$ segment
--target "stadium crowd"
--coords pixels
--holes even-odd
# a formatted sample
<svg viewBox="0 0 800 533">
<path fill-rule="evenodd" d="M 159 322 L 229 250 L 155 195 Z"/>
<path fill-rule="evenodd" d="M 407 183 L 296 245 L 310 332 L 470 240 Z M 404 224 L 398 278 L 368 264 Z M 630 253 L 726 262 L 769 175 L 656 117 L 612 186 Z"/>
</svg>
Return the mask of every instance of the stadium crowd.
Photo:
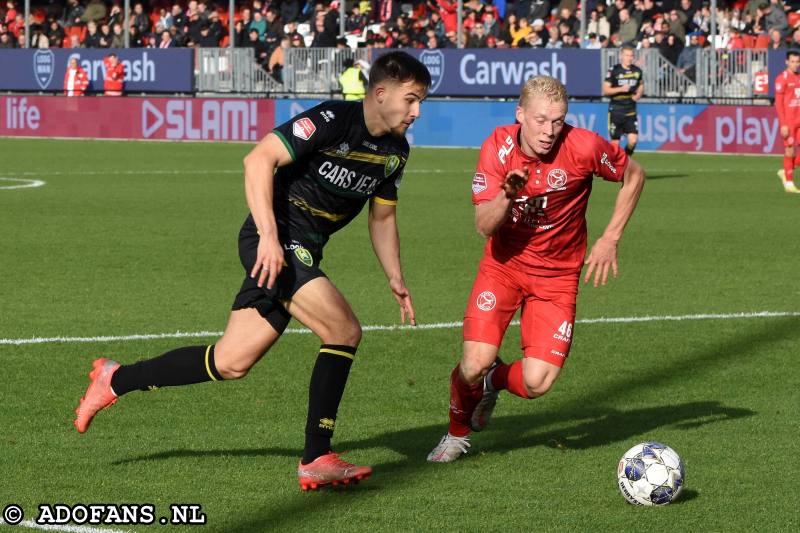
<svg viewBox="0 0 800 533">
<path fill-rule="evenodd" d="M 658 48 L 671 62 L 678 64 L 682 49 L 712 44 L 718 48 L 800 48 L 800 0 L 719 0 L 716 16 L 717 38 L 710 44 L 712 10 L 706 0 L 588 0 L 586 36 L 580 39 L 580 2 L 576 0 L 517 0 L 513 3 L 502 0 L 466 0 L 463 5 L 463 48 L 604 48 L 630 43 L 640 48 Z M 339 38 L 339 0 L 252 0 L 236 3 L 234 36 L 236 46 L 253 47 L 264 66 L 279 61 L 285 47 L 333 47 L 338 46 L 442 48 L 457 48 L 457 2 L 453 0 L 366 0 L 347 2 L 346 32 L 352 39 Z M 175 2 L 156 0 L 130 3 L 130 47 L 168 48 L 177 47 L 215 47 L 228 45 L 228 2 L 194 0 Z M 29 47 L 113 48 L 124 47 L 122 0 L 32 1 Z M 19 0 L 0 0 L 0 48 L 13 48 L 25 45 L 24 17 Z"/>
</svg>

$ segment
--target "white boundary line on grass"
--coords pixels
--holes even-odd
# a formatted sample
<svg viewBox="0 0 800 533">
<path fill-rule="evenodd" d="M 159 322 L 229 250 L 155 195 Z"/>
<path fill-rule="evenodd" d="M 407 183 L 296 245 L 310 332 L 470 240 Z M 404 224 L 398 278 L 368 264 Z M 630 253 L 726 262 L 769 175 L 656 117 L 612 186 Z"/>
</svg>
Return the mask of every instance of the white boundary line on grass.
<svg viewBox="0 0 800 533">
<path fill-rule="evenodd" d="M 50 525 L 38 524 L 34 521 L 30 520 L 25 520 L 16 525 L 16 527 L 22 527 L 47 531 L 59 531 L 73 533 L 130 533 L 129 530 L 119 530 L 98 528 L 80 525 Z M 0 525 L 5 525 L 6 523 L 0 518 Z"/>
<path fill-rule="evenodd" d="M 658 315 L 623 317 L 604 317 L 580 319 L 576 320 L 576 324 L 601 324 L 676 321 L 721 320 L 790 317 L 800 317 L 800 311 L 759 311 L 755 312 L 725 313 L 715 313 L 680 315 Z M 187 332 L 176 331 L 172 333 L 140 334 L 110 336 L 72 337 L 63 336 L 55 337 L 0 338 L 0 345 L 18 345 L 65 343 L 95 343 L 125 341 L 183 338 L 197 338 L 218 337 L 222 335 L 222 331 L 209 331 Z M 362 331 L 393 331 L 455 329 L 463 326 L 461 321 L 423 324 L 417 326 L 401 325 L 367 325 L 362 327 Z M 285 331 L 290 334 L 310 334 L 310 330 L 303 328 L 290 328 Z M 519 325 L 519 321 L 513 321 L 511 325 Z"/>
<path fill-rule="evenodd" d="M 7 190 L 27 188 L 32 188 L 44 186 L 46 182 L 41 180 L 28 179 L 9 177 L 0 177 L 0 182 L 22 182 L 17 185 L 0 185 L 0 190 Z"/>
</svg>

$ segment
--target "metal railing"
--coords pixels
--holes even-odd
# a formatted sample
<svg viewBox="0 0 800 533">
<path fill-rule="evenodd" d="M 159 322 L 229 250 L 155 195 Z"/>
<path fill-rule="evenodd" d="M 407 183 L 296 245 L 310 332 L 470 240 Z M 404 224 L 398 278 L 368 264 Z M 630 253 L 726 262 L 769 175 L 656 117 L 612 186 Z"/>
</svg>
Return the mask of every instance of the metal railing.
<svg viewBox="0 0 800 533">
<path fill-rule="evenodd" d="M 285 56 L 284 75 L 284 86 L 287 91 L 299 93 L 329 93 L 336 92 L 341 90 L 337 77 L 345 70 L 343 64 L 346 59 L 367 61 L 369 51 L 365 49 L 309 48 L 293 48 L 288 50 Z"/>
<path fill-rule="evenodd" d="M 635 64 L 643 70 L 645 88 L 644 93 L 645 97 L 690 99 L 697 98 L 728 99 L 750 99 L 759 97 L 755 92 L 754 74 L 767 69 L 767 51 L 754 49 L 724 50 L 707 48 L 696 50 L 696 63 L 694 71 L 694 79 L 690 79 L 656 49 L 643 49 L 635 51 Z M 603 72 L 618 62 L 619 49 L 606 49 L 602 53 Z"/>
<path fill-rule="evenodd" d="M 255 59 L 253 48 L 197 48 L 195 59 L 195 76 L 197 92 L 218 93 L 246 93 L 244 94 L 279 92 L 283 91 L 283 84 L 274 79 Z"/>
</svg>

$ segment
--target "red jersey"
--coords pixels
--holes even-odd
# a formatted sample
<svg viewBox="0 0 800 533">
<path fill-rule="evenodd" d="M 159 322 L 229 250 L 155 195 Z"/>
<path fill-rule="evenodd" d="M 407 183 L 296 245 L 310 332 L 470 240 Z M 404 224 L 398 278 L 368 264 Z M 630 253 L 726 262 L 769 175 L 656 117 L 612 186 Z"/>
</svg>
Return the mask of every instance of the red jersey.
<svg viewBox="0 0 800 533">
<path fill-rule="evenodd" d="M 780 126 L 800 126 L 800 74 L 791 72 L 788 68 L 777 76 L 775 80 L 775 105 L 779 120 Z"/>
<path fill-rule="evenodd" d="M 79 66 L 75 69 L 68 68 L 64 77 L 64 91 L 67 96 L 83 96 L 89 84 L 88 76 L 85 70 Z"/>
<path fill-rule="evenodd" d="M 117 96 L 122 94 L 124 84 L 125 72 L 125 66 L 121 63 L 117 63 L 117 65 L 112 67 L 108 58 L 104 58 L 104 63 L 105 69 L 104 86 L 105 94 L 111 96 Z"/>
<path fill-rule="evenodd" d="M 515 200 L 508 218 L 488 240 L 483 254 L 515 269 L 520 269 L 539 275 L 562 275 L 579 271 L 583 264 L 587 240 L 585 215 L 594 175 L 598 175 L 609 181 L 621 182 L 629 160 L 624 151 L 593 132 L 566 124 L 558 140 L 549 154 L 540 160 L 523 153 L 519 146 L 520 124 L 498 127 L 483 144 L 472 186 L 474 205 L 495 199 L 509 171 L 529 167 L 528 181 Z"/>
</svg>

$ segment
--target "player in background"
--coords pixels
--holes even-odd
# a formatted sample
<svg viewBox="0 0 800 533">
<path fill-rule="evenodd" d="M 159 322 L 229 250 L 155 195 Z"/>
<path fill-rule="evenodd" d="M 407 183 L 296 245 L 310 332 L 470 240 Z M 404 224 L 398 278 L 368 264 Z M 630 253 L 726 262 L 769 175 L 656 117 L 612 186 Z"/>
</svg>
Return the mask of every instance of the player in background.
<svg viewBox="0 0 800 533">
<path fill-rule="evenodd" d="M 630 157 L 634 152 L 638 138 L 637 102 L 641 99 L 644 89 L 642 70 L 633 64 L 634 58 L 634 48 L 626 43 L 621 49 L 619 56 L 620 62 L 609 70 L 603 84 L 603 95 L 610 97 L 608 116 L 608 126 L 610 139 L 613 143 L 618 144 L 622 135 L 626 133 L 627 139 L 625 151 Z"/>
<path fill-rule="evenodd" d="M 239 233 L 239 253 L 246 277 L 234 301 L 228 324 L 221 338 L 214 345 L 179 348 L 154 358 L 123 366 L 106 358 L 94 360 L 90 385 L 76 410 L 75 426 L 80 433 L 85 432 L 97 412 L 117 402 L 118 397 L 131 391 L 242 378 L 278 340 L 293 316 L 322 340 L 310 381 L 305 446 L 298 468 L 298 480 L 303 490 L 330 484 L 344 484 L 370 476 L 371 467 L 348 464 L 332 451 L 331 442 L 339 406 L 362 333 L 361 327 L 348 302 L 320 268 L 323 248 L 331 235 L 349 223 L 369 203 L 368 223 L 373 249 L 386 274 L 390 291 L 400 306 L 401 321 L 416 324 L 412 300 L 402 274 L 396 218 L 397 192 L 410 149 L 404 133 L 420 115 L 421 102 L 426 96 L 432 78 L 424 65 L 403 51 L 381 55 L 372 69 L 365 101 L 329 101 L 312 108 L 273 130 L 244 158 L 245 192 L 250 212 Z"/>
<path fill-rule="evenodd" d="M 793 171 L 795 167 L 800 166 L 800 154 L 796 153 L 795 149 L 800 133 L 800 73 L 800 51 L 791 50 L 786 53 L 786 62 L 787 68 L 775 78 L 775 105 L 779 121 L 780 132 L 785 148 L 783 162 L 783 168 L 777 172 L 786 193 L 800 193 L 800 189 L 795 186 L 793 179 Z"/>
<path fill-rule="evenodd" d="M 486 428 L 500 390 L 505 390 L 522 398 L 536 398 L 546 393 L 558 377 L 571 348 L 581 266 L 586 265 L 585 283 L 593 279 L 594 286 L 606 284 L 609 274 L 618 275 L 617 245 L 641 195 L 645 177 L 643 169 L 620 148 L 590 131 L 565 124 L 568 97 L 564 86 L 553 77 L 539 76 L 525 82 L 516 112 L 517 124 L 498 127 L 483 143 L 472 185 L 477 231 L 488 238 L 465 313 L 463 332 L 463 356 L 450 375 L 449 431 L 427 457 L 430 462 L 451 462 L 468 451 L 470 432 Z M 609 223 L 586 257 L 587 230 L 585 216 L 594 176 L 622 184 Z M 520 308 L 523 358 L 506 365 L 498 357 L 499 348 L 510 321 Z"/>
</svg>

